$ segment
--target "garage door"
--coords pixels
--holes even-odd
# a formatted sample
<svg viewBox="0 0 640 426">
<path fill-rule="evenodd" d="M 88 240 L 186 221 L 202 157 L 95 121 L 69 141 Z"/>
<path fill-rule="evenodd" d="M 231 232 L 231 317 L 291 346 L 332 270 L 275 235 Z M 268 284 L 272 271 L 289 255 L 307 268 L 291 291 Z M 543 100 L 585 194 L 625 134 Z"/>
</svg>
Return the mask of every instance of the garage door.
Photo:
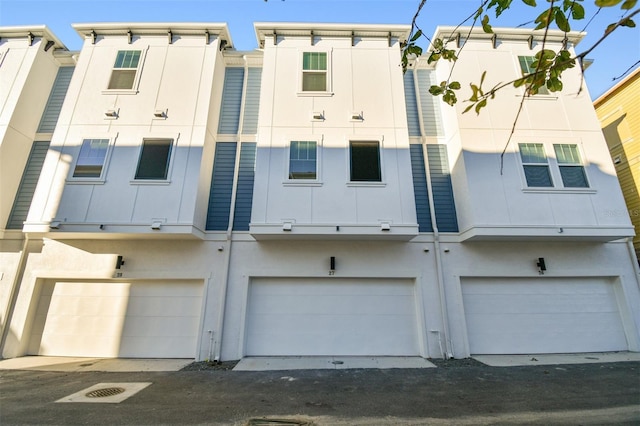
<svg viewBox="0 0 640 426">
<path fill-rule="evenodd" d="M 627 343 L 616 298 L 614 286 L 609 280 L 600 278 L 556 279 L 542 277 L 538 279 L 466 279 L 461 283 L 470 350 L 472 354 L 573 353 L 628 350 Z"/>
<path fill-rule="evenodd" d="M 114 357 L 161 358 L 195 358 L 203 286 L 201 282 L 186 281 L 182 282 L 47 282 L 43 286 L 30 339 L 29 354 L 63 356 Z"/>
<path fill-rule="evenodd" d="M 306 279 L 256 279 L 250 285 L 247 314 L 245 354 L 254 356 L 377 355 L 413 356 L 418 354 L 416 308 L 413 282 L 408 280 Z"/>
</svg>

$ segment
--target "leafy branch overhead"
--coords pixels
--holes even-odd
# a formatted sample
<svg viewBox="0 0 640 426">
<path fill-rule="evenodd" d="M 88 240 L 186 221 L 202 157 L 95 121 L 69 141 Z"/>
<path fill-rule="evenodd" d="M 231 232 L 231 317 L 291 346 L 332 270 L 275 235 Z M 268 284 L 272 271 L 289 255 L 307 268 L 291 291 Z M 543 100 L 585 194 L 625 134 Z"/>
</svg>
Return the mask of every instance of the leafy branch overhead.
<svg viewBox="0 0 640 426">
<path fill-rule="evenodd" d="M 585 57 L 613 32 L 621 27 L 635 28 L 633 17 L 640 12 L 640 8 L 633 9 L 637 6 L 637 0 L 592 0 L 597 9 L 582 30 L 588 27 L 602 8 L 619 7 L 622 12 L 621 18 L 616 22 L 608 24 L 604 29 L 600 39 L 582 53 L 573 56 L 568 49 L 568 33 L 572 30 L 571 26 L 577 21 L 585 20 L 587 16 L 583 4 L 585 0 L 546 0 L 547 7 L 531 20 L 535 25 L 535 30 L 544 30 L 542 48 L 535 56 L 534 62 L 529 65 L 529 72 L 514 80 L 496 85 L 489 89 L 482 88 L 486 75 L 486 71 L 482 73 L 479 84 L 470 83 L 471 95 L 464 101 L 470 103 L 463 112 L 473 110 L 478 114 L 496 94 L 501 89 L 508 86 L 523 87 L 528 95 L 537 94 L 543 87 L 552 92 L 558 92 L 563 90 L 562 76 L 563 72 L 579 63 L 581 68 Z M 417 21 L 422 9 L 428 0 L 421 0 L 413 19 L 410 39 L 402 48 L 402 61 L 403 71 L 407 69 L 411 60 L 423 54 L 423 49 L 418 44 L 421 38 L 425 38 L 429 43 L 429 55 L 427 59 L 428 64 L 442 60 L 453 62 L 448 78 L 437 85 L 432 85 L 429 90 L 432 95 L 442 96 L 443 101 L 452 106 L 457 103 L 456 91 L 461 90 L 461 84 L 450 79 L 460 52 L 464 47 L 453 49 L 446 48 L 454 38 L 430 40 L 419 27 Z M 489 12 L 493 10 L 496 19 L 513 5 L 513 0 L 483 0 L 480 5 L 459 27 L 471 21 L 470 28 L 480 25 L 485 33 L 493 33 Z M 565 33 L 565 41 L 560 49 L 556 51 L 545 46 L 547 31 L 556 28 Z M 538 6 L 535 0 L 520 0 L 527 6 L 534 8 Z"/>
</svg>

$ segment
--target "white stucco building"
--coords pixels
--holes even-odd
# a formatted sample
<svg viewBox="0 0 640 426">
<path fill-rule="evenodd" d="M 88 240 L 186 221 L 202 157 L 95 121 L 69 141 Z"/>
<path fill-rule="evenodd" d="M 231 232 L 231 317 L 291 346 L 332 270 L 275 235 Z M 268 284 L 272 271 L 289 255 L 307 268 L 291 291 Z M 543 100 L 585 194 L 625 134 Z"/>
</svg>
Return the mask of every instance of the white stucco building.
<svg viewBox="0 0 640 426">
<path fill-rule="evenodd" d="M 495 28 L 495 37 L 470 29 L 439 28 L 435 34 L 459 49 L 459 60 L 452 72 L 450 63 L 426 64 L 426 57 L 413 61 L 404 75 L 400 65 L 400 44 L 408 38 L 409 26 L 281 23 L 255 23 L 258 50 L 236 52 L 226 25 L 217 23 L 75 24 L 85 44 L 74 56 L 45 29 L 0 29 L 0 74 L 3 87 L 21 84 L 28 90 L 2 93 L 2 208 L 0 212 L 3 357 L 34 355 L 185 358 L 228 360 L 251 356 L 367 355 L 376 356 L 466 357 L 472 354 L 560 353 L 640 350 L 640 278 L 630 240 L 635 232 L 627 216 L 612 214 L 624 210 L 624 201 L 590 98 L 577 69 L 564 73 L 565 91 L 526 96 L 516 130 L 507 145 L 516 111 L 525 89 L 506 87 L 481 114 L 462 114 L 464 103 L 452 108 L 428 94 L 428 87 L 451 76 L 467 87 L 487 69 L 486 86 L 517 78 L 541 46 L 542 32 Z M 48 141 L 44 163 L 29 170 L 29 152 L 38 140 Z M 19 112 L 29 124 L 21 140 L 6 137 Z M 46 58 L 22 68 L 11 67 L 18 55 Z M 31 198 L 19 175 L 40 176 Z M 559 47 L 565 33 L 549 33 L 546 43 Z M 64 93 L 57 109 L 49 111 L 47 98 Z M 74 64 L 66 82 L 56 80 L 56 72 Z M 36 127 L 46 119 L 54 124 L 46 135 Z M 19 216 L 15 206 L 25 198 L 30 208 Z M 580 33 L 569 33 L 569 48 L 580 41 Z M 40 105 L 24 112 L 20 102 Z M 44 74 L 37 83 L 27 76 Z"/>
</svg>

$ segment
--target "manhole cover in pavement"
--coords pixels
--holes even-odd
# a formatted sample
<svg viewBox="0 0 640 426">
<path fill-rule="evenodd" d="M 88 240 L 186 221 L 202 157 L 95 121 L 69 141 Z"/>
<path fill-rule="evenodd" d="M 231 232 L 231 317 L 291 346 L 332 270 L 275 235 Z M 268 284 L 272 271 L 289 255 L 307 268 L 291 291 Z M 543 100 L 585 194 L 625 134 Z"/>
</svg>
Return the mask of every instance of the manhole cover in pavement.
<svg viewBox="0 0 640 426">
<path fill-rule="evenodd" d="M 93 398 L 97 398 L 108 397 L 120 394 L 126 391 L 125 389 L 120 387 L 111 387 L 107 388 L 103 388 L 94 390 L 85 394 L 86 397 Z"/>
</svg>

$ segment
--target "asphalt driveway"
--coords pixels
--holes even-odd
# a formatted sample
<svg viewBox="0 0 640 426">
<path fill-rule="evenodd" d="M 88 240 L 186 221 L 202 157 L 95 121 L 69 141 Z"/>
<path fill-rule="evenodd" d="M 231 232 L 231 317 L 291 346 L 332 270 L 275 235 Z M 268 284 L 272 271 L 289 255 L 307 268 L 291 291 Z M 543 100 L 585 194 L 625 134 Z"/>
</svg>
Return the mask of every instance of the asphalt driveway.
<svg viewBox="0 0 640 426">
<path fill-rule="evenodd" d="M 48 424 L 72 425 L 123 424 L 148 425 L 153 424 L 262 425 L 309 424 L 324 425 L 523 424 L 640 424 L 640 362 L 629 362 L 509 367 L 491 367 L 472 360 L 439 362 L 438 368 L 414 369 L 385 369 L 313 370 L 247 372 L 224 369 L 201 369 L 194 365 L 183 371 L 151 372 L 67 372 L 10 370 L 0 371 L 0 421 L 1 425 Z M 127 388 L 131 383 L 147 383 L 140 390 L 118 403 L 84 402 L 55 402 L 96 385 Z"/>
</svg>

